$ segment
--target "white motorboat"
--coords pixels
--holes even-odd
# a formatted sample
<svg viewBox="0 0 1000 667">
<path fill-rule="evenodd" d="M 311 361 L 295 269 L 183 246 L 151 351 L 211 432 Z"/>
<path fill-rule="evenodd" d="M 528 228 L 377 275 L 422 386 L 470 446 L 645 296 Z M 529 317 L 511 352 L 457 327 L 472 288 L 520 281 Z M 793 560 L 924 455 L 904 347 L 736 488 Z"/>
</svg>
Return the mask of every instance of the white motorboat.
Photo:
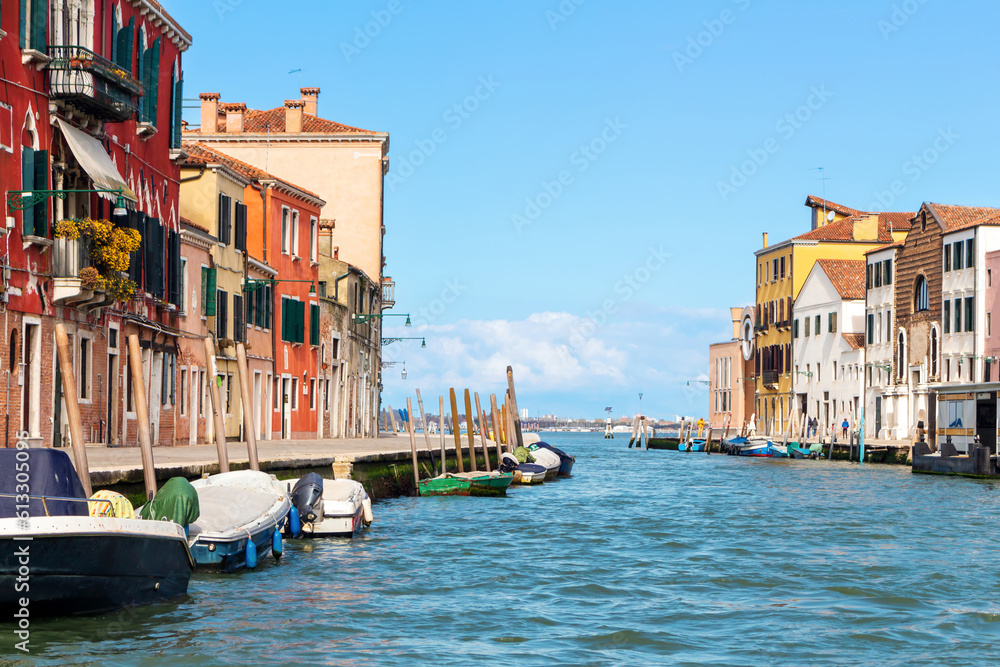
<svg viewBox="0 0 1000 667">
<path fill-rule="evenodd" d="M 529 447 L 530 455 L 534 458 L 536 463 L 545 467 L 546 471 L 545 479 L 552 479 L 558 476 L 562 461 L 559 455 L 548 449 L 543 448 L 533 444 Z"/>
<path fill-rule="evenodd" d="M 373 522 L 372 502 L 361 484 L 350 479 L 324 479 L 316 473 L 311 473 L 299 479 L 273 482 L 291 498 L 300 523 L 301 535 L 292 535 L 296 537 L 352 537 Z M 294 518 L 290 523 L 289 530 L 294 532 Z"/>
<path fill-rule="evenodd" d="M 243 470 L 214 475 L 191 482 L 198 494 L 201 516 L 190 527 L 190 548 L 198 566 L 216 567 L 225 572 L 237 570 L 245 566 L 253 569 L 261 557 L 273 552 L 276 558 L 280 556 L 281 544 L 280 530 L 291 508 L 290 496 L 274 485 L 272 476 L 261 471 Z"/>
</svg>

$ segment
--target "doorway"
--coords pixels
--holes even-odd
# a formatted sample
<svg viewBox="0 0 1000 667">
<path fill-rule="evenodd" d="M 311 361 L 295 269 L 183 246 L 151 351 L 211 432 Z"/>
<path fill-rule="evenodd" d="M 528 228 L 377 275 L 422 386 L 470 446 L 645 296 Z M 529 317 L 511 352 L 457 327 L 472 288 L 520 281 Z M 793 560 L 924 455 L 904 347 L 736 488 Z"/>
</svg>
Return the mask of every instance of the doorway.
<svg viewBox="0 0 1000 667">
<path fill-rule="evenodd" d="M 875 396 L 875 414 L 874 418 L 875 424 L 874 438 L 879 438 L 882 426 L 882 396 Z"/>
<path fill-rule="evenodd" d="M 290 430 L 290 378 L 283 378 L 281 382 L 280 412 L 281 434 L 281 439 L 288 439 Z"/>
<path fill-rule="evenodd" d="M 976 432 L 983 446 L 989 447 L 991 454 L 995 454 L 997 449 L 997 407 L 996 392 L 990 392 L 985 394 L 977 394 L 976 411 Z"/>
</svg>

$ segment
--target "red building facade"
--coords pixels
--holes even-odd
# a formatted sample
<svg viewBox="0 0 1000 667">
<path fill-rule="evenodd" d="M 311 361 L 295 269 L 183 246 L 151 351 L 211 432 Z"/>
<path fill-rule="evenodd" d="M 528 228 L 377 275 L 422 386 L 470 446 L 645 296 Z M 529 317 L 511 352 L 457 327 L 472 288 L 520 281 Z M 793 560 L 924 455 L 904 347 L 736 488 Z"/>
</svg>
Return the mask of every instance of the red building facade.
<svg viewBox="0 0 1000 667">
<path fill-rule="evenodd" d="M 33 444 L 61 446 L 68 441 L 53 335 L 54 323 L 62 320 L 70 332 L 85 439 L 115 445 L 135 445 L 137 433 L 127 365 L 127 335 L 138 334 L 142 345 L 154 443 L 174 445 L 178 338 L 177 305 L 180 301 L 179 170 L 183 54 L 192 38 L 155 1 L 109 2 L 102 0 L 34 0 L 30 3 L 5 3 L 0 14 L 0 26 L 8 35 L 0 40 L 5 85 L 0 92 L 0 176 L 7 206 L 3 237 L 4 267 L 0 284 L 5 378 L 0 379 L 0 398 L 5 404 L 5 444 L 13 445 L 15 432 L 27 431 Z M 131 298 L 115 298 L 114 285 L 103 279 L 119 272 L 95 275 L 100 265 L 91 255 L 94 239 L 56 236 L 60 220 L 110 220 L 114 227 L 137 230 L 142 243 L 130 256 L 128 277 L 138 288 Z"/>
</svg>

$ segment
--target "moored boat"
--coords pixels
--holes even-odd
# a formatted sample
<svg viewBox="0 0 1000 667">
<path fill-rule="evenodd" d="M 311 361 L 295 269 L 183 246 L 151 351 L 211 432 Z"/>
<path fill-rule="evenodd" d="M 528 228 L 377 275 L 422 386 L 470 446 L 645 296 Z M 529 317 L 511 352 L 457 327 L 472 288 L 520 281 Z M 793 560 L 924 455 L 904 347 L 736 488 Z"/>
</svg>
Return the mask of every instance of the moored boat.
<svg viewBox="0 0 1000 667">
<path fill-rule="evenodd" d="M 92 614 L 163 601 L 185 594 L 195 565 L 190 553 L 184 527 L 175 522 L 89 515 L 88 502 L 104 505 L 105 500 L 89 501 L 67 453 L 49 449 L 0 449 L 0 607 L 5 615 L 17 613 L 22 599 L 31 600 L 27 612 L 32 618 L 45 615 Z M 30 479 L 30 494 L 24 493 L 19 474 Z"/>
<path fill-rule="evenodd" d="M 466 472 L 462 473 L 446 473 L 437 477 L 420 480 L 418 484 L 418 495 L 425 496 L 503 496 L 513 480 L 514 474 L 508 473 L 494 472 L 490 473 L 480 472 Z"/>
<path fill-rule="evenodd" d="M 678 444 L 678 450 L 688 452 L 704 452 L 706 448 L 706 440 L 703 438 L 688 438 L 688 441 Z"/>
<path fill-rule="evenodd" d="M 736 454 L 741 456 L 756 457 L 774 457 L 773 444 L 767 437 L 757 436 L 748 439 L 745 443 L 738 446 Z"/>
<path fill-rule="evenodd" d="M 561 458 L 555 453 L 548 449 L 540 447 L 536 444 L 532 444 L 529 448 L 530 455 L 534 460 L 534 462 L 545 467 L 546 471 L 546 479 L 553 479 L 559 475 L 560 468 L 562 464 Z"/>
<path fill-rule="evenodd" d="M 280 556 L 281 544 L 280 529 L 292 506 L 288 494 L 274 487 L 271 476 L 261 471 L 243 470 L 213 475 L 191 483 L 198 493 L 201 515 L 190 527 L 191 552 L 198 566 L 218 569 L 223 572 L 230 572 L 246 567 L 253 569 L 259 560 L 273 552 L 276 558 Z"/>
<path fill-rule="evenodd" d="M 300 532 L 292 537 L 352 537 L 373 522 L 371 500 L 360 483 L 347 479 L 326 480 L 314 472 L 296 480 L 275 481 L 275 486 L 288 494 L 298 516 Z M 294 530 L 293 521 L 288 521 L 289 535 Z"/>
</svg>

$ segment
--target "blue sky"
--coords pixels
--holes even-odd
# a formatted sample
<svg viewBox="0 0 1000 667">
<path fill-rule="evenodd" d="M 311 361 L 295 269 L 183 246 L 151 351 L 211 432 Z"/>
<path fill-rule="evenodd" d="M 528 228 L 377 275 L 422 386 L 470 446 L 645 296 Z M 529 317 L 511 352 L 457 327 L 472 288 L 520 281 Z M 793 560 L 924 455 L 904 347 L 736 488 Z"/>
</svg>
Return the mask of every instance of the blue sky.
<svg viewBox="0 0 1000 667">
<path fill-rule="evenodd" d="M 1000 57 L 993 33 L 1000 9 L 980 3 L 852 1 L 829 3 L 728 0 L 707 2 L 572 0 L 454 3 L 405 1 L 298 2 L 287 12 L 264 0 L 168 1 L 167 8 L 195 38 L 185 58 L 185 94 L 214 91 L 255 108 L 273 108 L 305 86 L 321 87 L 320 116 L 391 134 L 391 167 L 386 197 L 386 272 L 397 280 L 396 311 L 413 313 L 416 327 L 387 333 L 427 336 L 427 350 L 407 341 L 385 348 L 385 358 L 407 361 L 408 380 L 387 368 L 384 401 L 398 408 L 417 386 L 428 397 L 465 385 L 484 393 L 501 390 L 507 363 L 515 365 L 521 408 L 565 416 L 600 417 L 607 405 L 618 415 L 635 412 L 642 391 L 644 412 L 656 416 L 707 413 L 707 396 L 686 381 L 706 375 L 708 343 L 730 338 L 728 308 L 753 301 L 753 256 L 764 230 L 776 241 L 808 230 L 807 194 L 821 195 L 860 209 L 914 210 L 924 201 L 976 205 L 1000 205 L 995 185 L 997 74 Z"/>
</svg>

